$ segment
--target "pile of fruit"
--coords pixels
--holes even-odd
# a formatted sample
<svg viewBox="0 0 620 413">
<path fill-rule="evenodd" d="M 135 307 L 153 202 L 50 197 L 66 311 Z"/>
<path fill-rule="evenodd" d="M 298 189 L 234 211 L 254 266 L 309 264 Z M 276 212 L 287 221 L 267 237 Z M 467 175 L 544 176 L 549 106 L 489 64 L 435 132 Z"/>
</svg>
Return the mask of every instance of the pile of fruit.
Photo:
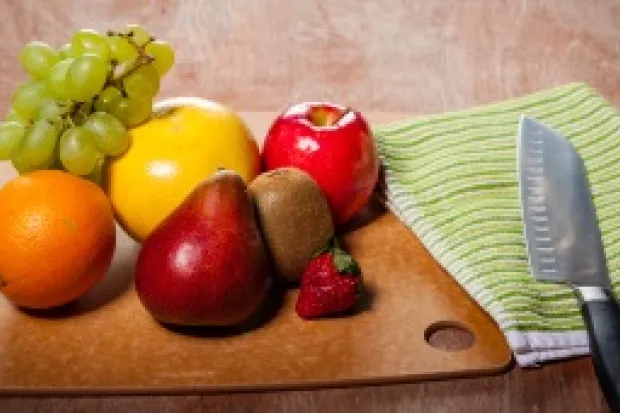
<svg viewBox="0 0 620 413">
<path fill-rule="evenodd" d="M 162 324 L 220 326 L 239 324 L 259 309 L 274 282 L 300 288 L 295 311 L 305 320 L 340 313 L 354 308 L 363 286 L 360 266 L 339 244 L 335 229 L 352 219 L 368 203 L 378 179 L 379 159 L 368 124 L 359 112 L 333 103 L 305 102 L 292 106 L 274 119 L 261 149 L 240 116 L 223 104 L 198 98 L 174 98 L 153 104 L 161 78 L 172 66 L 174 55 L 168 43 L 154 40 L 145 30 L 132 24 L 122 31 L 102 35 L 90 30 L 79 31 L 68 44 L 57 50 L 37 41 L 26 46 L 19 59 L 31 78 L 14 93 L 13 106 L 0 128 L 0 157 L 11 161 L 19 175 L 0 189 L 0 292 L 18 307 L 43 309 L 64 305 L 81 297 L 105 276 L 115 251 L 115 221 L 141 246 L 135 268 L 135 285 L 138 298 L 151 315 Z"/>
</svg>

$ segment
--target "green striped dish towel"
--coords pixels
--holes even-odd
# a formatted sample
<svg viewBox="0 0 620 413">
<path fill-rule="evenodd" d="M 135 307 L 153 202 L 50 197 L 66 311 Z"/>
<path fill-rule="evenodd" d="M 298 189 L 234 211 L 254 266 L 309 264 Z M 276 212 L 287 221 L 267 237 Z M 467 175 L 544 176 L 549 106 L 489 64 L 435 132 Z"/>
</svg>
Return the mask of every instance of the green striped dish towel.
<svg viewBox="0 0 620 413">
<path fill-rule="evenodd" d="M 531 116 L 557 130 L 571 140 L 584 159 L 588 172 L 615 292 L 619 292 L 620 282 L 620 116 L 614 108 L 587 85 L 578 82 L 507 101 L 455 112 L 412 119 L 402 122 L 374 126 L 374 132 L 385 169 L 387 205 L 418 237 L 432 255 L 493 318 L 504 332 L 519 364 L 530 367 L 546 361 L 588 354 L 588 339 L 576 299 L 571 289 L 566 286 L 535 281 L 529 269 L 519 202 L 516 155 L 518 122 L 522 114 Z"/>
</svg>

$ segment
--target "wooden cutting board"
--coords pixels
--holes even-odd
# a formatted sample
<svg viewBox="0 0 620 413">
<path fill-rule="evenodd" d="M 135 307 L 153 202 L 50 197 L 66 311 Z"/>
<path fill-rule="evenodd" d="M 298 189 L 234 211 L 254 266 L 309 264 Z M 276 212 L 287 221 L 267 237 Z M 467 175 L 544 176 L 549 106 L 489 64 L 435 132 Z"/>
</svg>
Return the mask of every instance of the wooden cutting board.
<svg viewBox="0 0 620 413">
<path fill-rule="evenodd" d="M 380 383 L 489 374 L 505 371 L 513 360 L 501 331 L 494 323 L 432 258 L 413 234 L 392 215 L 374 203 L 343 234 L 343 242 L 360 263 L 369 293 L 357 312 L 350 316 L 305 322 L 294 313 L 296 290 L 276 291 L 255 319 L 242 328 L 231 330 L 198 330 L 171 331 L 156 323 L 139 303 L 133 288 L 133 267 L 139 248 L 121 229 L 117 229 L 117 248 L 113 264 L 105 280 L 75 304 L 62 309 L 34 314 L 19 311 L 0 297 L 0 393 L 102 393 L 253 390 Z M 456 351 L 441 349 L 441 331 L 446 327 L 455 327 L 470 334 L 473 343 L 468 348 Z M 243 113 L 256 138 L 261 140 L 274 115 L 270 113 Z M 367 118 L 374 124 L 407 118 L 406 114 L 370 113 Z M 15 175 L 7 162 L 0 164 L 0 185 Z"/>
</svg>

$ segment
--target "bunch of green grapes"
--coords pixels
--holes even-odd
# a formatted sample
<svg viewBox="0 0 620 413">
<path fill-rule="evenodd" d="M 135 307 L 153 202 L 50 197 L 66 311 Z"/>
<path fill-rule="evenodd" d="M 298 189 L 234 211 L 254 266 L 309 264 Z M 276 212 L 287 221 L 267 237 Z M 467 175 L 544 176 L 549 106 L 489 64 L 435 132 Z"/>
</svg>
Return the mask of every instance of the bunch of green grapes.
<svg viewBox="0 0 620 413">
<path fill-rule="evenodd" d="M 70 42 L 56 50 L 46 43 L 35 41 L 25 45 L 18 59 L 30 78 L 14 92 L 10 110 L 0 128 L 0 160 L 10 160 L 20 173 L 41 169 L 59 168 L 79 176 L 98 177 L 107 156 L 117 156 L 125 152 L 130 144 L 128 129 L 143 122 L 151 115 L 153 100 L 160 88 L 160 80 L 172 67 L 175 53 L 168 43 L 155 39 L 139 25 L 128 25 L 124 31 L 103 34 L 87 29 L 75 33 Z"/>
</svg>

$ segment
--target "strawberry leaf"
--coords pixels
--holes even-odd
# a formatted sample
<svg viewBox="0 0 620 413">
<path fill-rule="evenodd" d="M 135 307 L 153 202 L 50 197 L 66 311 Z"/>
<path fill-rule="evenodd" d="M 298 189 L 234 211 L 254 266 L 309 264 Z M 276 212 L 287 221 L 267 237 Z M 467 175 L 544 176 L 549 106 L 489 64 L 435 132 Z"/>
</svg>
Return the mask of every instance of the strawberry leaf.
<svg viewBox="0 0 620 413">
<path fill-rule="evenodd" d="M 332 250 L 334 263 L 336 270 L 340 273 L 345 273 L 353 275 L 360 274 L 361 270 L 358 263 L 348 253 L 343 250 L 339 248 L 335 248 Z"/>
</svg>

